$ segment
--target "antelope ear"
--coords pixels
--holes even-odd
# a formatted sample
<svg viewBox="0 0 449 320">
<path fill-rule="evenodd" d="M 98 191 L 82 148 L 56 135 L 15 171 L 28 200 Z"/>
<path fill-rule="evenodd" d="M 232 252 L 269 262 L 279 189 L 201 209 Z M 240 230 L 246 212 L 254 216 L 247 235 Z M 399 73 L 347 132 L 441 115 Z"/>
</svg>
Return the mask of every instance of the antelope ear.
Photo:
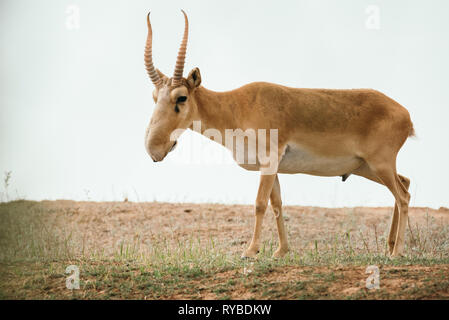
<svg viewBox="0 0 449 320">
<path fill-rule="evenodd" d="M 164 74 L 158 69 L 156 69 L 156 71 L 161 79 L 164 81 L 167 79 L 167 76 Z"/>
<path fill-rule="evenodd" d="M 193 68 L 195 69 L 191 70 L 187 78 L 187 82 L 191 88 L 193 88 L 198 87 L 201 83 L 201 77 L 199 68 Z"/>
</svg>

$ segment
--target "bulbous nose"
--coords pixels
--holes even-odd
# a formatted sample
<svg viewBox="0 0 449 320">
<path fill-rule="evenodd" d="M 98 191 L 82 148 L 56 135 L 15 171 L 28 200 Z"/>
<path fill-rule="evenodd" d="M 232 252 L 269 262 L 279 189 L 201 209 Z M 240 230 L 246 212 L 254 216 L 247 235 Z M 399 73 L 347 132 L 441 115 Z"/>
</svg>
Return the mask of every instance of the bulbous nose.
<svg viewBox="0 0 449 320">
<path fill-rule="evenodd" d="M 149 156 L 152 158 L 153 162 L 158 162 L 163 160 L 169 152 L 173 151 L 177 145 L 177 140 L 175 140 L 172 144 L 170 140 L 168 143 L 159 142 L 161 141 L 156 138 L 152 137 L 151 138 L 149 127 L 148 127 L 146 132 L 145 141 L 145 148 Z"/>
<path fill-rule="evenodd" d="M 155 154 L 150 154 L 150 156 L 153 161 L 154 162 L 158 162 L 162 161 L 164 157 L 161 157 Z"/>
<path fill-rule="evenodd" d="M 153 162 L 157 162 L 161 160 L 159 156 L 157 154 L 154 149 L 154 147 L 152 151 L 150 140 L 150 136 L 149 132 L 150 126 L 148 126 L 145 135 L 145 140 L 144 138 L 145 148 L 147 152 L 147 153 L 153 161 Z"/>
<path fill-rule="evenodd" d="M 164 156 L 161 156 L 160 154 L 153 150 L 153 151 L 148 148 L 147 147 L 147 152 L 153 161 L 154 162 L 158 162 L 162 160 L 163 160 Z"/>
</svg>

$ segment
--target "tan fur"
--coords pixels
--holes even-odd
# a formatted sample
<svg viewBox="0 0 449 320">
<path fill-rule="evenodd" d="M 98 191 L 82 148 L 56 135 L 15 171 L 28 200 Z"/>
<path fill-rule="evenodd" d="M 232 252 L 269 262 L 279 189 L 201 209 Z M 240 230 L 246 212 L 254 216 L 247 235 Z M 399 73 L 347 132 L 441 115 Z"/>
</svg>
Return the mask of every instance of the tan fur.
<svg viewBox="0 0 449 320">
<path fill-rule="evenodd" d="M 408 188 L 410 181 L 396 172 L 396 155 L 408 137 L 415 133 L 408 111 L 394 100 L 377 91 L 369 89 L 336 90 L 322 89 L 300 89 L 264 82 L 255 82 L 234 90 L 225 92 L 215 92 L 202 87 L 200 69 L 195 68 L 174 87 L 173 81 L 157 70 L 162 83 L 153 93 L 156 107 L 146 133 L 145 140 L 146 149 L 154 161 L 160 161 L 172 150 L 176 143 L 169 139 L 174 130 L 192 128 L 193 121 L 201 121 L 202 133 L 207 129 L 217 129 L 224 138 L 226 129 L 278 129 L 278 136 L 276 172 L 261 175 L 255 210 L 255 223 L 252 241 L 242 257 L 255 257 L 259 249 L 263 217 L 270 198 L 278 227 L 279 247 L 274 256 L 281 257 L 289 250 L 282 216 L 280 188 L 277 173 L 301 173 L 326 176 L 342 176 L 346 178 L 352 173 L 385 185 L 391 191 L 396 201 L 388 242 L 391 256 L 397 256 L 403 253 L 409 198 Z M 260 161 L 254 164 L 239 163 L 244 169 L 265 171 Z M 179 96 L 187 96 L 187 101 L 176 103 Z"/>
</svg>

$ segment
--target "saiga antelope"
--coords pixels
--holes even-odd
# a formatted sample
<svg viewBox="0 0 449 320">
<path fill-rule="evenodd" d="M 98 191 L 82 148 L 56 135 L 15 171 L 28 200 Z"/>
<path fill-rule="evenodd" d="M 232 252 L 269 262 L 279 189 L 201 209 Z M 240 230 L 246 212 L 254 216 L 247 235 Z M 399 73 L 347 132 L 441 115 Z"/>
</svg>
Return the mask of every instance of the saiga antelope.
<svg viewBox="0 0 449 320">
<path fill-rule="evenodd" d="M 255 204 L 255 223 L 251 243 L 241 257 L 255 257 L 259 249 L 263 217 L 269 200 L 276 217 L 279 245 L 273 256 L 282 257 L 288 252 L 288 243 L 283 221 L 280 187 L 277 173 L 301 173 L 322 176 L 341 176 L 344 180 L 353 173 L 386 186 L 395 197 L 395 206 L 388 238 L 390 256 L 397 256 L 403 254 L 405 233 L 410 196 L 408 192 L 410 180 L 396 172 L 396 159 L 398 152 L 408 137 L 415 133 L 408 111 L 394 100 L 375 90 L 365 89 L 340 90 L 291 88 L 266 82 L 256 82 L 228 92 L 215 92 L 202 87 L 199 68 L 195 68 L 183 79 L 183 73 L 188 37 L 188 18 L 183 10 L 185 22 L 185 28 L 173 75 L 170 79 L 154 67 L 152 59 L 152 31 L 148 13 L 147 17 L 148 33 L 145 49 L 145 67 L 154 86 L 153 97 L 156 106 L 145 135 L 145 148 L 154 161 L 161 161 L 175 146 L 177 142 L 170 139 L 171 133 L 178 129 L 192 129 L 193 121 L 201 121 L 204 129 L 214 128 L 224 135 L 226 129 L 278 129 L 276 171 L 271 174 L 263 174 L 263 166 L 261 161 L 251 165 L 238 163 L 245 169 L 261 171 L 259 187 Z"/>
</svg>

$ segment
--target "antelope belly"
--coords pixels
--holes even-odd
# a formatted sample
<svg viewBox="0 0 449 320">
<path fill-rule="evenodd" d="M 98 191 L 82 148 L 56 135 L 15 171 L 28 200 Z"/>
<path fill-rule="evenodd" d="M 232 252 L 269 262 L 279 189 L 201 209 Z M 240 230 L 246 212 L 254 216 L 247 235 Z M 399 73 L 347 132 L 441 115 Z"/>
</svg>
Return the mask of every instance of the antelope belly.
<svg viewBox="0 0 449 320">
<path fill-rule="evenodd" d="M 320 176 L 339 176 L 350 173 L 362 165 L 363 160 L 355 156 L 349 156 L 327 157 L 315 154 L 296 144 L 289 144 L 286 149 L 282 159 L 279 165 L 278 173 L 302 173 Z"/>
</svg>

